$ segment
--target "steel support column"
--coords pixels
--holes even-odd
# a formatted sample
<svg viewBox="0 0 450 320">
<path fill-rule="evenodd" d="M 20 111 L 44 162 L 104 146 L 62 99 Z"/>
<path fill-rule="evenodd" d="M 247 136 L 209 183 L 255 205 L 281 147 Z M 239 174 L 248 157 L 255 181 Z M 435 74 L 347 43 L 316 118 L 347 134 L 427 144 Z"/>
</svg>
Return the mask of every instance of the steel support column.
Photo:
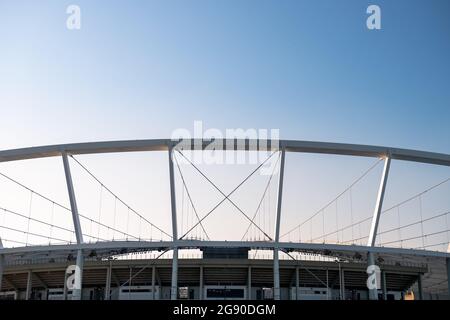
<svg viewBox="0 0 450 320">
<path fill-rule="evenodd" d="M 345 291 L 345 272 L 343 268 L 341 266 L 340 271 L 340 280 L 341 300 L 346 300 Z"/>
<path fill-rule="evenodd" d="M 64 284 L 63 291 L 63 300 L 67 300 L 68 292 L 67 283 L 67 279 L 68 279 L 66 270 L 64 270 L 64 282 L 63 286 Z"/>
<path fill-rule="evenodd" d="M 200 266 L 199 283 L 199 300 L 203 300 L 203 266 Z"/>
<path fill-rule="evenodd" d="M 4 270 L 4 260 L 3 255 L 0 255 L 0 293 L 2 289 L 3 274 Z"/>
<path fill-rule="evenodd" d="M 152 300 L 155 300 L 156 299 L 155 292 L 155 287 L 156 271 L 156 266 L 152 266 L 152 276 L 151 280 L 152 292 Z"/>
<path fill-rule="evenodd" d="M 0 254 L 0 291 L 1 293 L 2 287 L 3 276 L 4 268 L 4 258 L 2 254 Z M 0 249 L 4 248 L 3 247 L 3 244 L 1 238 L 0 239 Z"/>
<path fill-rule="evenodd" d="M 31 296 L 32 284 L 32 272 L 33 271 L 29 270 L 27 276 L 27 280 L 26 293 L 25 300 L 30 300 Z"/>
<path fill-rule="evenodd" d="M 67 186 L 72 215 L 74 227 L 77 243 L 79 244 L 83 243 L 83 236 L 79 219 L 77 204 L 74 190 L 72 177 L 71 175 L 70 166 L 67 154 L 64 152 L 62 155 Z"/>
<path fill-rule="evenodd" d="M 67 186 L 73 221 L 77 244 L 83 244 L 83 236 L 80 222 L 79 217 L 77 205 L 73 184 L 68 157 L 66 152 L 62 152 L 62 156 Z M 72 300 L 81 300 L 83 267 L 84 263 L 84 259 L 83 255 L 82 250 L 78 250 L 77 255 L 75 277 L 75 286 L 72 291 Z"/>
<path fill-rule="evenodd" d="M 373 216 L 367 245 L 370 247 L 374 247 L 375 245 L 378 226 L 381 213 L 387 181 L 389 173 L 391 158 L 387 156 L 384 161 L 384 166 L 380 184 L 379 187 L 376 204 Z"/>
<path fill-rule="evenodd" d="M 248 289 L 247 287 L 248 293 L 247 298 L 248 300 L 252 300 L 252 277 L 251 266 L 248 266 L 248 270 L 247 283 Z"/>
<path fill-rule="evenodd" d="M 383 170 L 378 192 L 377 197 L 376 204 L 372 220 L 367 246 L 374 247 L 376 243 L 376 238 L 378 229 L 379 221 L 382 210 L 387 181 L 390 167 L 391 159 L 390 155 L 385 158 Z M 378 288 L 369 289 L 369 300 L 378 300 Z M 374 257 L 372 252 L 368 252 L 368 267 L 375 265 Z M 375 275 L 377 277 L 380 275 L 376 272 Z M 377 278 L 376 283 L 379 282 Z"/>
<path fill-rule="evenodd" d="M 104 300 L 111 300 L 111 280 L 112 274 L 111 276 L 112 270 L 112 261 L 109 261 L 109 265 L 107 269 L 106 280 L 104 296 Z"/>
<path fill-rule="evenodd" d="M 274 278 L 274 300 L 280 300 L 280 287 L 279 264 L 279 250 L 278 246 L 279 246 L 280 231 L 281 213 L 282 203 L 283 181 L 284 177 L 285 157 L 285 148 L 283 147 L 281 151 L 281 156 L 280 167 L 278 188 L 277 207 L 276 218 L 274 246 L 273 258 L 274 268 L 273 266 Z"/>
<path fill-rule="evenodd" d="M 423 274 L 419 273 L 417 281 L 418 289 L 418 298 L 419 300 L 423 300 L 423 294 L 422 279 L 422 275 Z"/>
<path fill-rule="evenodd" d="M 299 267 L 297 266 L 295 270 L 295 285 L 296 289 L 295 294 L 295 300 L 299 300 L 299 285 L 300 287 L 299 282 Z"/>
<path fill-rule="evenodd" d="M 369 298 L 369 300 L 378 300 L 378 286 L 376 286 L 372 288 L 368 288 Z M 375 261 L 374 254 L 371 252 L 369 252 L 367 258 L 367 262 L 368 266 L 375 266 Z M 377 277 L 379 276 L 375 271 L 375 276 Z M 380 279 L 376 279 L 376 284 L 378 284 L 378 280 Z"/>
<path fill-rule="evenodd" d="M 82 250 L 77 250 L 76 268 L 75 271 L 75 279 L 74 286 L 72 290 L 72 299 L 70 300 L 81 300 L 82 298 L 82 283 L 83 275 L 84 259 Z"/>
<path fill-rule="evenodd" d="M 171 208 L 172 224 L 173 240 L 175 244 L 173 248 L 172 270 L 171 287 L 171 300 L 176 300 L 178 295 L 177 294 L 178 284 L 177 286 L 178 278 L 178 248 L 175 242 L 178 240 L 177 229 L 176 199 L 175 188 L 174 166 L 173 163 L 173 147 L 171 146 L 168 151 L 169 163 L 169 178 L 170 186 Z"/>
<path fill-rule="evenodd" d="M 382 288 L 382 292 L 383 300 L 386 301 L 387 299 L 387 293 L 386 276 L 386 272 L 384 271 L 383 270 L 381 274 Z"/>
</svg>

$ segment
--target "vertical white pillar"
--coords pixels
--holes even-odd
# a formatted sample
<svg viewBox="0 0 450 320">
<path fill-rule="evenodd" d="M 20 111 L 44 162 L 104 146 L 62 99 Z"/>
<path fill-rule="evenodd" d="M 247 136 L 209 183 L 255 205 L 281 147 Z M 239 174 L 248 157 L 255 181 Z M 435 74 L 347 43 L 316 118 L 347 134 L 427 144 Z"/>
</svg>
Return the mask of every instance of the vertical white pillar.
<svg viewBox="0 0 450 320">
<path fill-rule="evenodd" d="M 389 173 L 390 166 L 391 160 L 390 156 L 387 156 L 384 161 L 384 165 L 381 179 L 377 196 L 376 204 L 372 220 L 367 246 L 371 247 L 375 246 L 380 216 L 382 211 L 382 208 L 387 181 Z M 372 288 L 374 289 L 369 289 L 369 300 L 378 300 L 378 292 L 377 288 Z M 368 256 L 368 267 L 375 264 L 373 253 L 369 251 Z M 380 276 L 377 273 L 376 276 Z"/>
<path fill-rule="evenodd" d="M 32 272 L 30 269 L 28 272 L 27 278 L 27 282 L 26 293 L 25 300 L 30 300 L 31 296 L 32 284 Z"/>
<path fill-rule="evenodd" d="M 74 190 L 72 177 L 71 175 L 70 166 L 67 154 L 64 151 L 62 154 L 64 168 L 70 204 L 71 208 L 72 216 L 77 243 L 79 244 L 83 243 L 83 236 L 79 219 L 77 204 Z"/>
<path fill-rule="evenodd" d="M 384 161 L 384 166 L 382 175 L 379 187 L 377 198 L 376 205 L 373 216 L 367 246 L 371 247 L 375 246 L 377 231 L 383 203 L 385 191 L 386 186 L 389 173 L 391 158 L 387 156 Z"/>
<path fill-rule="evenodd" d="M 83 236 L 81 227 L 79 219 L 78 211 L 73 182 L 71 174 L 69 161 L 66 152 L 62 152 L 62 156 L 66 180 L 73 221 L 77 244 L 83 244 Z M 77 268 L 75 272 L 75 281 L 76 287 L 72 291 L 72 300 L 81 300 L 83 267 L 84 263 L 84 259 L 83 254 L 81 248 L 77 252 L 77 257 L 76 264 Z"/>
<path fill-rule="evenodd" d="M 274 265 L 273 269 L 274 275 L 274 300 L 280 300 L 280 287 L 279 264 L 279 247 L 280 229 L 281 213 L 282 203 L 283 181 L 284 177 L 285 157 L 285 148 L 283 147 L 281 151 L 281 156 L 280 167 L 278 188 L 277 207 L 276 217 L 275 234 L 274 244 L 273 261 Z"/>
<path fill-rule="evenodd" d="M 173 147 L 169 146 L 168 154 L 169 158 L 169 176 L 170 188 L 171 206 L 172 220 L 173 242 L 173 252 L 172 267 L 171 290 L 171 300 L 176 300 L 178 295 L 177 294 L 178 262 L 178 251 L 177 242 L 178 238 L 177 233 L 177 222 L 176 205 L 175 182 L 174 174 L 173 155 Z"/>
</svg>

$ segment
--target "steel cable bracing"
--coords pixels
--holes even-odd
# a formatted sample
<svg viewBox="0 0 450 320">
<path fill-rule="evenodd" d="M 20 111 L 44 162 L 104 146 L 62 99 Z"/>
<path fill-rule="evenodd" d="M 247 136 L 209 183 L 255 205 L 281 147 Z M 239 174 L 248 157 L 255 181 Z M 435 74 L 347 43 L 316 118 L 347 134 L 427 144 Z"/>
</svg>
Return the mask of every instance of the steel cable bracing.
<svg viewBox="0 0 450 320">
<path fill-rule="evenodd" d="M 18 229 L 10 227 L 4 226 L 0 226 L 0 228 L 1 228 L 12 231 L 25 234 L 48 239 L 59 241 L 66 243 L 70 243 L 72 242 L 65 239 L 55 238 L 56 237 L 49 238 L 49 236 L 48 235 L 44 235 L 31 232 Z M 28 245 L 28 242 L 26 242 L 26 245 Z"/>
<path fill-rule="evenodd" d="M 438 244 L 425 245 L 424 238 L 434 235 L 444 233 L 450 231 L 447 226 L 447 230 L 440 231 L 436 233 L 425 234 L 423 230 L 423 223 L 443 216 L 447 216 L 449 212 L 442 213 L 432 217 L 424 219 L 422 217 L 422 205 L 420 202 L 420 209 L 421 219 L 415 222 L 406 225 L 400 226 L 400 220 L 399 223 L 399 227 L 390 229 L 385 231 L 378 232 L 377 235 L 381 235 L 395 231 L 398 231 L 401 235 L 401 230 L 411 226 L 421 224 L 422 235 L 406 239 L 402 239 L 399 236 L 399 240 L 385 242 L 378 245 L 381 245 L 394 243 L 417 239 L 421 238 L 423 242 L 422 244 L 422 248 L 437 246 Z M 393 209 L 398 209 L 397 212 L 399 215 L 399 207 L 415 199 L 419 198 L 421 203 L 422 196 L 427 193 L 450 181 L 450 178 L 446 178 L 440 182 L 409 198 L 398 203 L 382 211 L 381 215 L 386 215 L 393 211 Z M 345 230 L 356 226 L 369 221 L 372 220 L 372 216 L 369 216 L 351 224 L 313 238 L 310 240 L 313 242 L 319 239 L 324 239 L 331 235 L 338 234 Z M 341 241 L 342 244 L 352 243 L 369 238 L 366 236 L 360 236 L 357 238 L 352 237 L 350 240 Z M 318 211 L 316 214 L 310 217 L 301 224 L 297 225 L 296 228 L 300 228 L 306 222 L 310 220 L 321 211 Z M 327 204 L 323 209 L 327 207 L 345 193 L 346 190 L 332 201 Z M 375 166 L 373 166 L 368 170 L 358 179 L 359 180 L 369 172 Z M 290 230 L 282 236 L 284 236 L 294 231 L 294 229 Z M 351 190 L 355 182 L 347 189 Z"/>
<path fill-rule="evenodd" d="M 450 178 L 446 178 L 440 182 L 428 188 L 423 191 L 416 194 L 382 211 L 381 215 L 383 216 L 388 215 L 393 212 L 397 212 L 399 227 L 398 227 L 383 231 L 378 231 L 376 235 L 381 235 L 395 231 L 399 231 L 408 227 L 432 220 L 443 216 L 447 216 L 450 212 L 446 212 L 424 219 L 422 218 L 412 223 L 406 225 L 400 226 L 399 208 L 407 203 L 412 201 L 418 198 L 420 199 L 425 194 L 437 188 L 450 181 Z M 359 221 L 351 225 L 341 228 L 341 230 L 350 228 L 352 226 L 366 222 L 372 219 L 372 215 Z M 362 240 L 369 237 L 367 236 L 360 237 L 344 241 L 343 243 L 350 243 L 356 241 Z M 429 234 L 424 234 L 422 227 L 422 235 L 415 238 L 419 238 L 429 236 Z M 399 236 L 400 240 L 396 241 L 390 241 L 389 243 L 401 242 L 402 241 L 408 241 L 405 239 L 401 240 Z M 332 234 L 336 232 L 336 231 L 329 233 Z M 398 209 L 395 211 L 392 209 Z M 402 234 L 399 232 L 400 236 Z"/>
<path fill-rule="evenodd" d="M 83 169 L 98 183 L 107 191 L 120 202 L 129 210 L 140 218 L 154 228 L 158 230 L 162 233 L 171 238 L 172 238 L 172 236 L 151 222 L 146 218 L 140 214 L 118 196 L 109 188 L 102 182 L 85 166 L 77 159 L 72 155 L 70 155 L 73 160 Z"/>
<path fill-rule="evenodd" d="M 270 184 L 274 175 L 275 169 L 276 169 L 281 156 L 281 154 L 280 154 L 275 164 L 264 190 L 261 198 L 259 202 L 255 212 L 244 234 L 241 238 L 241 242 L 244 239 L 248 232 L 250 227 L 252 226 L 252 223 L 259 212 L 262 204 L 265 199 L 265 197 L 270 186 Z M 265 205 L 264 208 L 265 210 Z M 265 227 L 265 222 L 264 225 Z"/>
<path fill-rule="evenodd" d="M 437 218 L 445 216 L 449 214 L 450 212 L 450 211 L 449 211 L 430 217 L 429 218 L 421 219 L 415 222 L 411 223 L 398 227 L 393 228 L 379 232 L 376 234 L 379 235 L 384 234 L 396 231 L 398 231 L 398 229 L 402 229 L 406 228 L 419 224 L 423 224 L 423 222 L 425 222 L 433 220 Z M 421 233 L 424 235 L 425 235 L 423 232 Z"/>
<path fill-rule="evenodd" d="M 298 228 L 303 226 L 306 223 L 311 220 L 316 216 L 326 209 L 343 195 L 360 181 L 372 171 L 383 159 L 379 159 L 371 166 L 360 176 L 352 183 L 345 189 L 334 198 L 325 205 L 322 207 L 309 217 L 291 229 L 280 236 L 280 238 L 284 237 Z"/>
<path fill-rule="evenodd" d="M 388 208 L 388 209 L 383 210 L 382 214 L 392 210 L 393 209 L 403 205 L 419 197 L 432 190 L 437 188 L 446 183 L 450 181 L 450 177 L 430 187 L 419 193 L 418 193 L 411 197 Z"/>
<path fill-rule="evenodd" d="M 193 202 L 192 198 L 185 180 L 178 161 L 178 160 L 175 153 L 174 156 L 174 158 L 180 175 L 182 182 L 190 203 L 197 219 L 204 233 L 208 240 L 210 240 L 209 236 L 204 227 L 197 212 L 196 208 Z"/>
<path fill-rule="evenodd" d="M 51 227 L 52 229 L 55 228 L 72 234 L 76 234 L 74 230 L 63 227 L 41 220 L 35 218 L 29 217 L 23 214 L 1 207 L 0 206 L 0 210 L 3 210 L 6 214 L 6 212 L 13 215 L 26 219 L 28 219 L 28 221 L 32 221 Z M 103 241 L 107 241 L 108 240 L 104 239 L 90 235 L 85 233 L 86 236 L 99 240 Z M 50 232 L 50 236 L 41 236 L 49 239 L 53 239 L 55 238 L 52 238 L 52 234 Z M 30 233 L 28 228 L 28 230 L 27 231 L 21 230 L 16 230 L 19 232 L 26 233 Z M 70 241 L 64 240 L 69 243 L 72 241 Z M 54 240 L 59 240 L 61 239 L 56 239 Z"/>
<path fill-rule="evenodd" d="M 390 241 L 381 243 L 378 245 L 381 246 L 388 244 L 396 243 L 402 241 L 408 241 L 422 238 L 423 236 L 421 235 L 413 237 L 403 239 Z M 443 231 L 439 231 L 427 234 L 425 236 L 430 236 L 445 233 L 449 231 L 450 230 L 441 230 Z M 422 248 L 422 246 L 420 247 L 416 247 L 418 248 Z M 432 246 L 431 244 L 430 246 Z"/>
<path fill-rule="evenodd" d="M 226 200 L 227 200 L 235 206 L 241 214 L 243 214 L 247 219 L 247 220 L 251 221 L 251 219 L 232 201 L 229 197 L 237 190 L 255 173 L 273 156 L 276 152 L 271 153 L 268 158 L 267 158 L 255 169 L 228 194 L 223 193 L 202 171 L 179 150 L 177 150 L 198 172 L 211 184 L 213 185 L 215 189 L 219 191 L 224 197 L 221 201 L 218 202 L 216 206 L 215 206 L 192 227 L 179 239 L 182 239 L 191 231 L 201 222 L 207 217 L 216 209 Z M 274 240 L 270 236 L 265 233 L 262 229 L 253 222 L 250 222 L 257 228 L 270 240 Z"/>
<path fill-rule="evenodd" d="M 17 185 L 26 190 L 48 202 L 52 203 L 52 212 L 54 209 L 54 205 L 62 209 L 66 212 L 71 212 L 71 209 L 48 197 L 26 186 L 22 183 L 10 177 L 5 174 L 0 172 L 0 176 L 1 176 Z M 89 221 L 103 227 L 114 231 L 125 236 L 129 236 L 133 238 L 138 239 L 138 237 L 135 237 L 120 230 L 109 226 L 93 219 L 84 215 L 79 212 L 79 217 Z M 104 239 L 98 238 L 94 236 L 86 234 L 89 238 L 105 241 L 108 241 Z M 57 227 L 54 224 L 53 227 Z M 69 242 L 71 241 L 66 241 Z"/>
</svg>

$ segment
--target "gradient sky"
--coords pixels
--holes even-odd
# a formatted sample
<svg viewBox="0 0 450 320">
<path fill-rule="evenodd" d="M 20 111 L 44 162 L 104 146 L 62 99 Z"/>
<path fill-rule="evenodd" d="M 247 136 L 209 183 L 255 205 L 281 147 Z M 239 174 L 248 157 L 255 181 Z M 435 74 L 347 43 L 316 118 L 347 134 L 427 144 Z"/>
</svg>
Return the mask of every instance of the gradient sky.
<svg viewBox="0 0 450 320">
<path fill-rule="evenodd" d="M 72 142 L 129 139 L 166 138 L 177 128 L 193 129 L 194 120 L 202 120 L 205 128 L 250 128 L 279 129 L 282 139 L 330 141 L 382 145 L 450 153 L 450 2 L 445 0 L 397 1 L 236 1 L 16 1 L 0 0 L 0 149 Z M 337 176 L 318 184 L 324 171 L 316 157 L 302 159 L 311 169 L 294 169 L 291 176 L 310 180 L 302 186 L 292 177 L 292 197 L 296 199 L 295 192 L 317 191 L 316 195 L 303 195 L 309 203 L 300 209 L 311 213 L 332 198 L 373 163 L 373 159 L 362 159 L 344 164 L 334 158 L 322 164 Z M 444 179 L 449 173 L 449 169 L 407 164 L 398 170 L 398 182 L 392 182 L 398 195 L 389 200 L 394 203 Z M 2 164 L 0 168 L 42 190 L 55 193 L 65 201 L 64 184 L 52 191 L 45 175 L 63 182 L 48 163 L 42 172 L 34 162 L 27 170 L 17 168 L 23 164 Z M 85 160 L 132 201 L 141 201 L 124 181 L 114 182 L 114 178 L 127 176 L 122 156 L 113 156 L 117 167 L 100 165 L 100 156 Z M 382 30 L 371 31 L 366 28 L 366 9 L 370 3 L 380 5 L 382 14 Z M 147 201 L 154 208 L 168 210 L 168 206 L 155 203 L 167 199 L 165 182 L 143 190 L 157 195 Z M 72 3 L 81 7 L 81 30 L 68 30 L 66 9 Z M 140 172 L 148 164 L 141 159 L 128 162 L 142 181 L 133 181 L 140 191 L 147 182 Z M 217 177 L 229 188 L 250 170 L 249 166 L 234 180 L 218 170 Z M 145 178 L 161 181 L 165 174 L 164 157 L 155 160 L 164 169 Z M 361 197 L 371 211 L 374 195 Z M 299 204 L 293 201 L 286 211 L 298 212 Z M 449 205 L 445 195 L 437 203 Z M 374 189 L 379 180 L 374 176 Z M 50 163 L 61 163 L 59 158 Z"/>
</svg>

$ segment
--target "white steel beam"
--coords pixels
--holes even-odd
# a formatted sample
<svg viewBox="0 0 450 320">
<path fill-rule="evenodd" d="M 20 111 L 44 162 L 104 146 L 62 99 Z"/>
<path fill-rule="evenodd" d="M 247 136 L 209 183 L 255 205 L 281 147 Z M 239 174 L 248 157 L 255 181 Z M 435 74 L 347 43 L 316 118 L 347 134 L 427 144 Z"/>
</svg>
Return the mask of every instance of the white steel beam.
<svg viewBox="0 0 450 320">
<path fill-rule="evenodd" d="M 173 147 L 170 147 L 168 152 L 169 162 L 169 177 L 170 189 L 171 207 L 172 227 L 173 239 L 174 243 L 173 248 L 172 271 L 171 288 L 171 300 L 176 300 L 178 295 L 177 293 L 178 287 L 178 248 L 176 244 L 178 239 L 177 228 L 176 198 L 175 187 L 175 182 L 174 169 L 173 158 L 174 154 L 173 151 Z"/>
<path fill-rule="evenodd" d="M 283 182 L 284 177 L 285 157 L 285 150 L 283 147 L 281 151 L 281 156 L 279 176 L 277 203 L 276 219 L 274 244 L 273 255 L 273 261 L 274 265 L 273 269 L 274 275 L 274 300 L 280 300 L 280 287 L 279 264 L 279 246 L 280 232 L 281 214 L 282 204 Z"/>
<path fill-rule="evenodd" d="M 373 216 L 372 221 L 370 232 L 367 245 L 371 247 L 375 247 L 376 238 L 378 227 L 380 217 L 382 210 L 383 201 L 389 172 L 391 159 L 390 157 L 386 157 L 384 161 L 384 166 L 380 184 L 375 208 Z"/>
<path fill-rule="evenodd" d="M 373 215 L 372 220 L 367 247 L 375 247 L 378 228 L 384 197 L 390 166 L 391 159 L 389 155 L 384 161 L 384 165 L 381 179 L 377 196 L 376 204 Z M 378 300 L 378 288 L 369 288 L 369 300 Z M 367 261 L 369 266 L 375 265 L 375 262 L 373 252 L 368 252 L 368 257 Z M 380 279 L 376 279 L 376 283 L 378 283 Z M 376 272 L 375 275 L 377 277 L 379 276 Z"/>
<path fill-rule="evenodd" d="M 186 139 L 182 141 L 184 150 L 203 150 L 212 143 L 216 146 L 215 150 L 226 149 L 252 151 L 278 150 L 280 146 L 285 148 L 287 152 L 293 152 L 331 154 L 370 157 L 380 157 L 389 155 L 392 159 L 434 164 L 439 165 L 450 166 L 450 155 L 446 154 L 407 149 L 394 148 L 382 146 L 377 146 L 309 141 L 279 140 L 225 139 L 217 139 L 213 140 L 203 139 Z M 107 141 L 42 146 L 14 149 L 0 151 L 0 162 L 59 156 L 62 152 L 67 152 L 71 154 L 88 154 L 122 152 L 151 151 L 167 151 L 175 142 L 169 139 L 151 139 L 149 140 Z"/>
<path fill-rule="evenodd" d="M 83 235 L 80 222 L 79 217 L 76 199 L 70 168 L 68 157 L 66 152 L 63 152 L 62 155 L 66 181 L 71 209 L 73 222 L 77 243 L 78 244 L 83 244 Z M 75 273 L 75 283 L 77 284 L 77 288 L 74 288 L 72 294 L 72 300 L 76 300 L 81 299 L 82 283 L 82 279 L 84 259 L 83 254 L 80 248 L 77 252 L 77 258 L 76 263 L 77 269 Z"/>
<path fill-rule="evenodd" d="M 71 209 L 73 222 L 77 243 L 79 244 L 83 243 L 83 236 L 79 219 L 77 204 L 73 184 L 68 157 L 66 153 L 62 153 L 63 162 L 68 192 Z"/>
</svg>

